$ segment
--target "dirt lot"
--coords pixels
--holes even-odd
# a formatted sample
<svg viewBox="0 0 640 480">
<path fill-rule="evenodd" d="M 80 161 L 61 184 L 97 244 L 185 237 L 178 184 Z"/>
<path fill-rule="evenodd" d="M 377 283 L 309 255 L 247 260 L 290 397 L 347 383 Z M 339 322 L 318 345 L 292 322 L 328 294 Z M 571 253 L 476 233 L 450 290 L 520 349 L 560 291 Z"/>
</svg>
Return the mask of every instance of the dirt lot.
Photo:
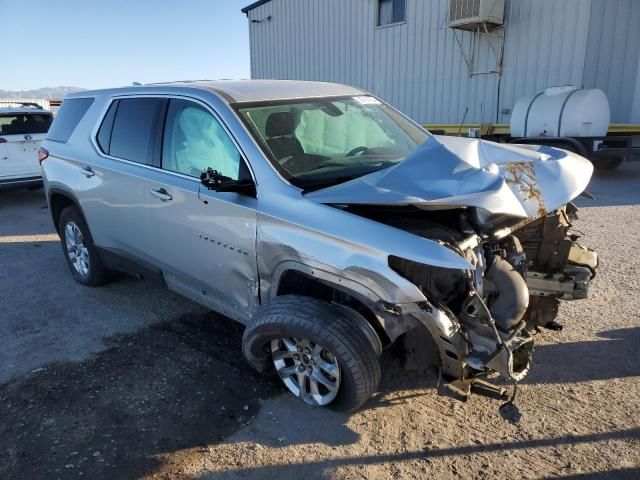
<svg viewBox="0 0 640 480">
<path fill-rule="evenodd" d="M 149 282 L 124 277 L 106 287 L 91 290 L 75 284 L 68 273 L 40 191 L 0 192 L 0 467 L 0 479 L 110 478 L 297 479 L 301 478 L 380 479 L 413 478 L 640 478 L 640 292 L 640 162 L 594 179 L 590 188 L 598 200 L 582 202 L 581 219 L 576 226 L 601 255 L 601 268 L 588 301 L 563 304 L 560 317 L 564 332 L 538 334 L 534 370 L 521 389 L 516 410 L 499 411 L 500 402 L 476 396 L 465 404 L 435 395 L 435 379 L 405 374 L 390 355 L 384 357 L 385 372 L 380 391 L 360 412 L 349 417 L 320 409 L 312 409 L 289 397 L 275 380 L 256 375 L 245 364 L 240 351 L 242 328 Z"/>
</svg>

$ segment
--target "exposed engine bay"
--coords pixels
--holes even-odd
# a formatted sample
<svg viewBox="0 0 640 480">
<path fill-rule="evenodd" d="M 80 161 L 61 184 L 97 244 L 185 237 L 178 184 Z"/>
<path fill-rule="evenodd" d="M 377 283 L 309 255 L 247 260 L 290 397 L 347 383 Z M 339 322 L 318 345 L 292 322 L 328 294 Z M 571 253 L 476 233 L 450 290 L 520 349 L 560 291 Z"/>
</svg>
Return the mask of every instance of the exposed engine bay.
<svg viewBox="0 0 640 480">
<path fill-rule="evenodd" d="M 463 378 L 446 378 L 441 392 L 465 400 L 474 385 L 491 396 L 504 397 L 504 390 L 479 379 L 494 371 L 514 383 L 523 379 L 530 370 L 533 348 L 533 336 L 541 326 L 557 331 L 563 327 L 555 321 L 560 301 L 587 298 L 588 287 L 598 264 L 597 254 L 577 243 L 579 235 L 571 230 L 571 221 L 577 219 L 577 208 L 570 203 L 532 222 L 511 230 L 503 229 L 493 233 L 478 233 L 479 229 L 474 223 L 474 209 L 452 209 L 427 212 L 416 208 L 349 206 L 348 211 L 438 242 L 467 259 L 476 270 L 457 270 L 430 266 L 391 256 L 388 263 L 392 269 L 416 285 L 435 307 L 456 319 L 466 344 Z M 416 351 L 424 341 L 416 331 L 404 337 L 405 349 Z"/>
<path fill-rule="evenodd" d="M 540 328 L 560 329 L 561 325 L 555 321 L 560 300 L 584 299 L 598 263 L 596 253 L 577 244 L 579 234 L 571 230 L 571 221 L 576 218 L 577 208 L 570 202 L 585 191 L 593 170 L 592 163 L 578 155 L 556 148 L 528 145 L 509 145 L 452 137 L 434 137 L 424 143 L 402 161 L 395 165 L 331 187 L 307 193 L 305 197 L 413 234 L 402 239 L 389 231 L 380 231 L 380 237 L 365 238 L 371 248 L 384 238 L 388 243 L 378 248 L 388 251 L 388 268 L 418 289 L 421 300 L 407 303 L 398 301 L 378 309 L 377 315 L 390 339 L 402 344 L 408 364 L 419 370 L 426 364 L 425 351 L 437 350 L 442 392 L 465 400 L 473 387 L 480 386 L 490 396 L 504 397 L 504 390 L 481 379 L 496 373 L 516 385 L 530 371 L 533 348 L 533 334 Z M 426 241 L 423 247 L 414 242 L 417 236 Z M 409 288 L 401 287 L 393 291 L 409 292 Z"/>
</svg>

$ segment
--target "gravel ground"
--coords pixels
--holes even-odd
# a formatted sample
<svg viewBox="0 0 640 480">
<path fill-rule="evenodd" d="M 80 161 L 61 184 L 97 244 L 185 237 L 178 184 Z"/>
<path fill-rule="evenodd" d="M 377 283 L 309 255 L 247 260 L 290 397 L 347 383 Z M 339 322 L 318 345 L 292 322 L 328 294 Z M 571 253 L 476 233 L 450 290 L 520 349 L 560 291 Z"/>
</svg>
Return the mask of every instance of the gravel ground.
<svg viewBox="0 0 640 480">
<path fill-rule="evenodd" d="M 415 478 L 640 478 L 640 308 L 638 304 L 640 259 L 640 162 L 594 179 L 589 189 L 598 199 L 581 201 L 581 219 L 575 226 L 586 234 L 584 243 L 597 249 L 602 263 L 589 300 L 562 304 L 559 320 L 566 326 L 560 333 L 544 332 L 537 336 L 534 369 L 520 390 L 516 409 L 500 410 L 500 402 L 474 395 L 466 404 L 435 395 L 435 379 L 406 374 L 389 354 L 383 358 L 385 372 L 379 393 L 359 412 L 349 417 L 325 410 L 308 408 L 288 396 L 277 382 L 254 374 L 244 363 L 239 348 L 243 328 L 149 282 L 124 277 L 104 288 L 90 289 L 76 285 L 68 274 L 40 191 L 0 192 L 0 478 L 178 478 L 229 479 L 301 478 L 376 479 Z"/>
</svg>

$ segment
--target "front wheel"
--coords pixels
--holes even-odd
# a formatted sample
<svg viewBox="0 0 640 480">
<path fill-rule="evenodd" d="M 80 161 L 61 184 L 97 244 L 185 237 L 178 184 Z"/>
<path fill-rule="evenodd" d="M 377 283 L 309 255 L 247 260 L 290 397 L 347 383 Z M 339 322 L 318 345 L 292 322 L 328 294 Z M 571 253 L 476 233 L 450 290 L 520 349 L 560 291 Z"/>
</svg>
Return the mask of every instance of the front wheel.
<svg viewBox="0 0 640 480">
<path fill-rule="evenodd" d="M 248 361 L 259 370 L 274 369 L 289 391 L 307 404 L 314 406 L 329 406 L 334 409 L 349 412 L 361 407 L 377 389 L 380 380 L 379 347 L 376 342 L 375 332 L 362 316 L 351 310 L 312 298 L 291 295 L 277 298 L 258 313 L 251 325 L 247 327 L 243 337 L 243 351 Z"/>
</svg>

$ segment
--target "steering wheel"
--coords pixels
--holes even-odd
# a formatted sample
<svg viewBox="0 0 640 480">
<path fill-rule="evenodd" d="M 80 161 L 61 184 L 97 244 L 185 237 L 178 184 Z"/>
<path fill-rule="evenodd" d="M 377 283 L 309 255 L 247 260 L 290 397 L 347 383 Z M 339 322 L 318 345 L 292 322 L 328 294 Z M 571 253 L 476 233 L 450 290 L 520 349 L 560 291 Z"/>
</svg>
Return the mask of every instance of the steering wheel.
<svg viewBox="0 0 640 480">
<path fill-rule="evenodd" d="M 365 146 L 359 146 L 349 151 L 346 155 L 347 157 L 354 156 L 359 153 L 364 153 L 369 150 L 369 148 Z"/>
</svg>

